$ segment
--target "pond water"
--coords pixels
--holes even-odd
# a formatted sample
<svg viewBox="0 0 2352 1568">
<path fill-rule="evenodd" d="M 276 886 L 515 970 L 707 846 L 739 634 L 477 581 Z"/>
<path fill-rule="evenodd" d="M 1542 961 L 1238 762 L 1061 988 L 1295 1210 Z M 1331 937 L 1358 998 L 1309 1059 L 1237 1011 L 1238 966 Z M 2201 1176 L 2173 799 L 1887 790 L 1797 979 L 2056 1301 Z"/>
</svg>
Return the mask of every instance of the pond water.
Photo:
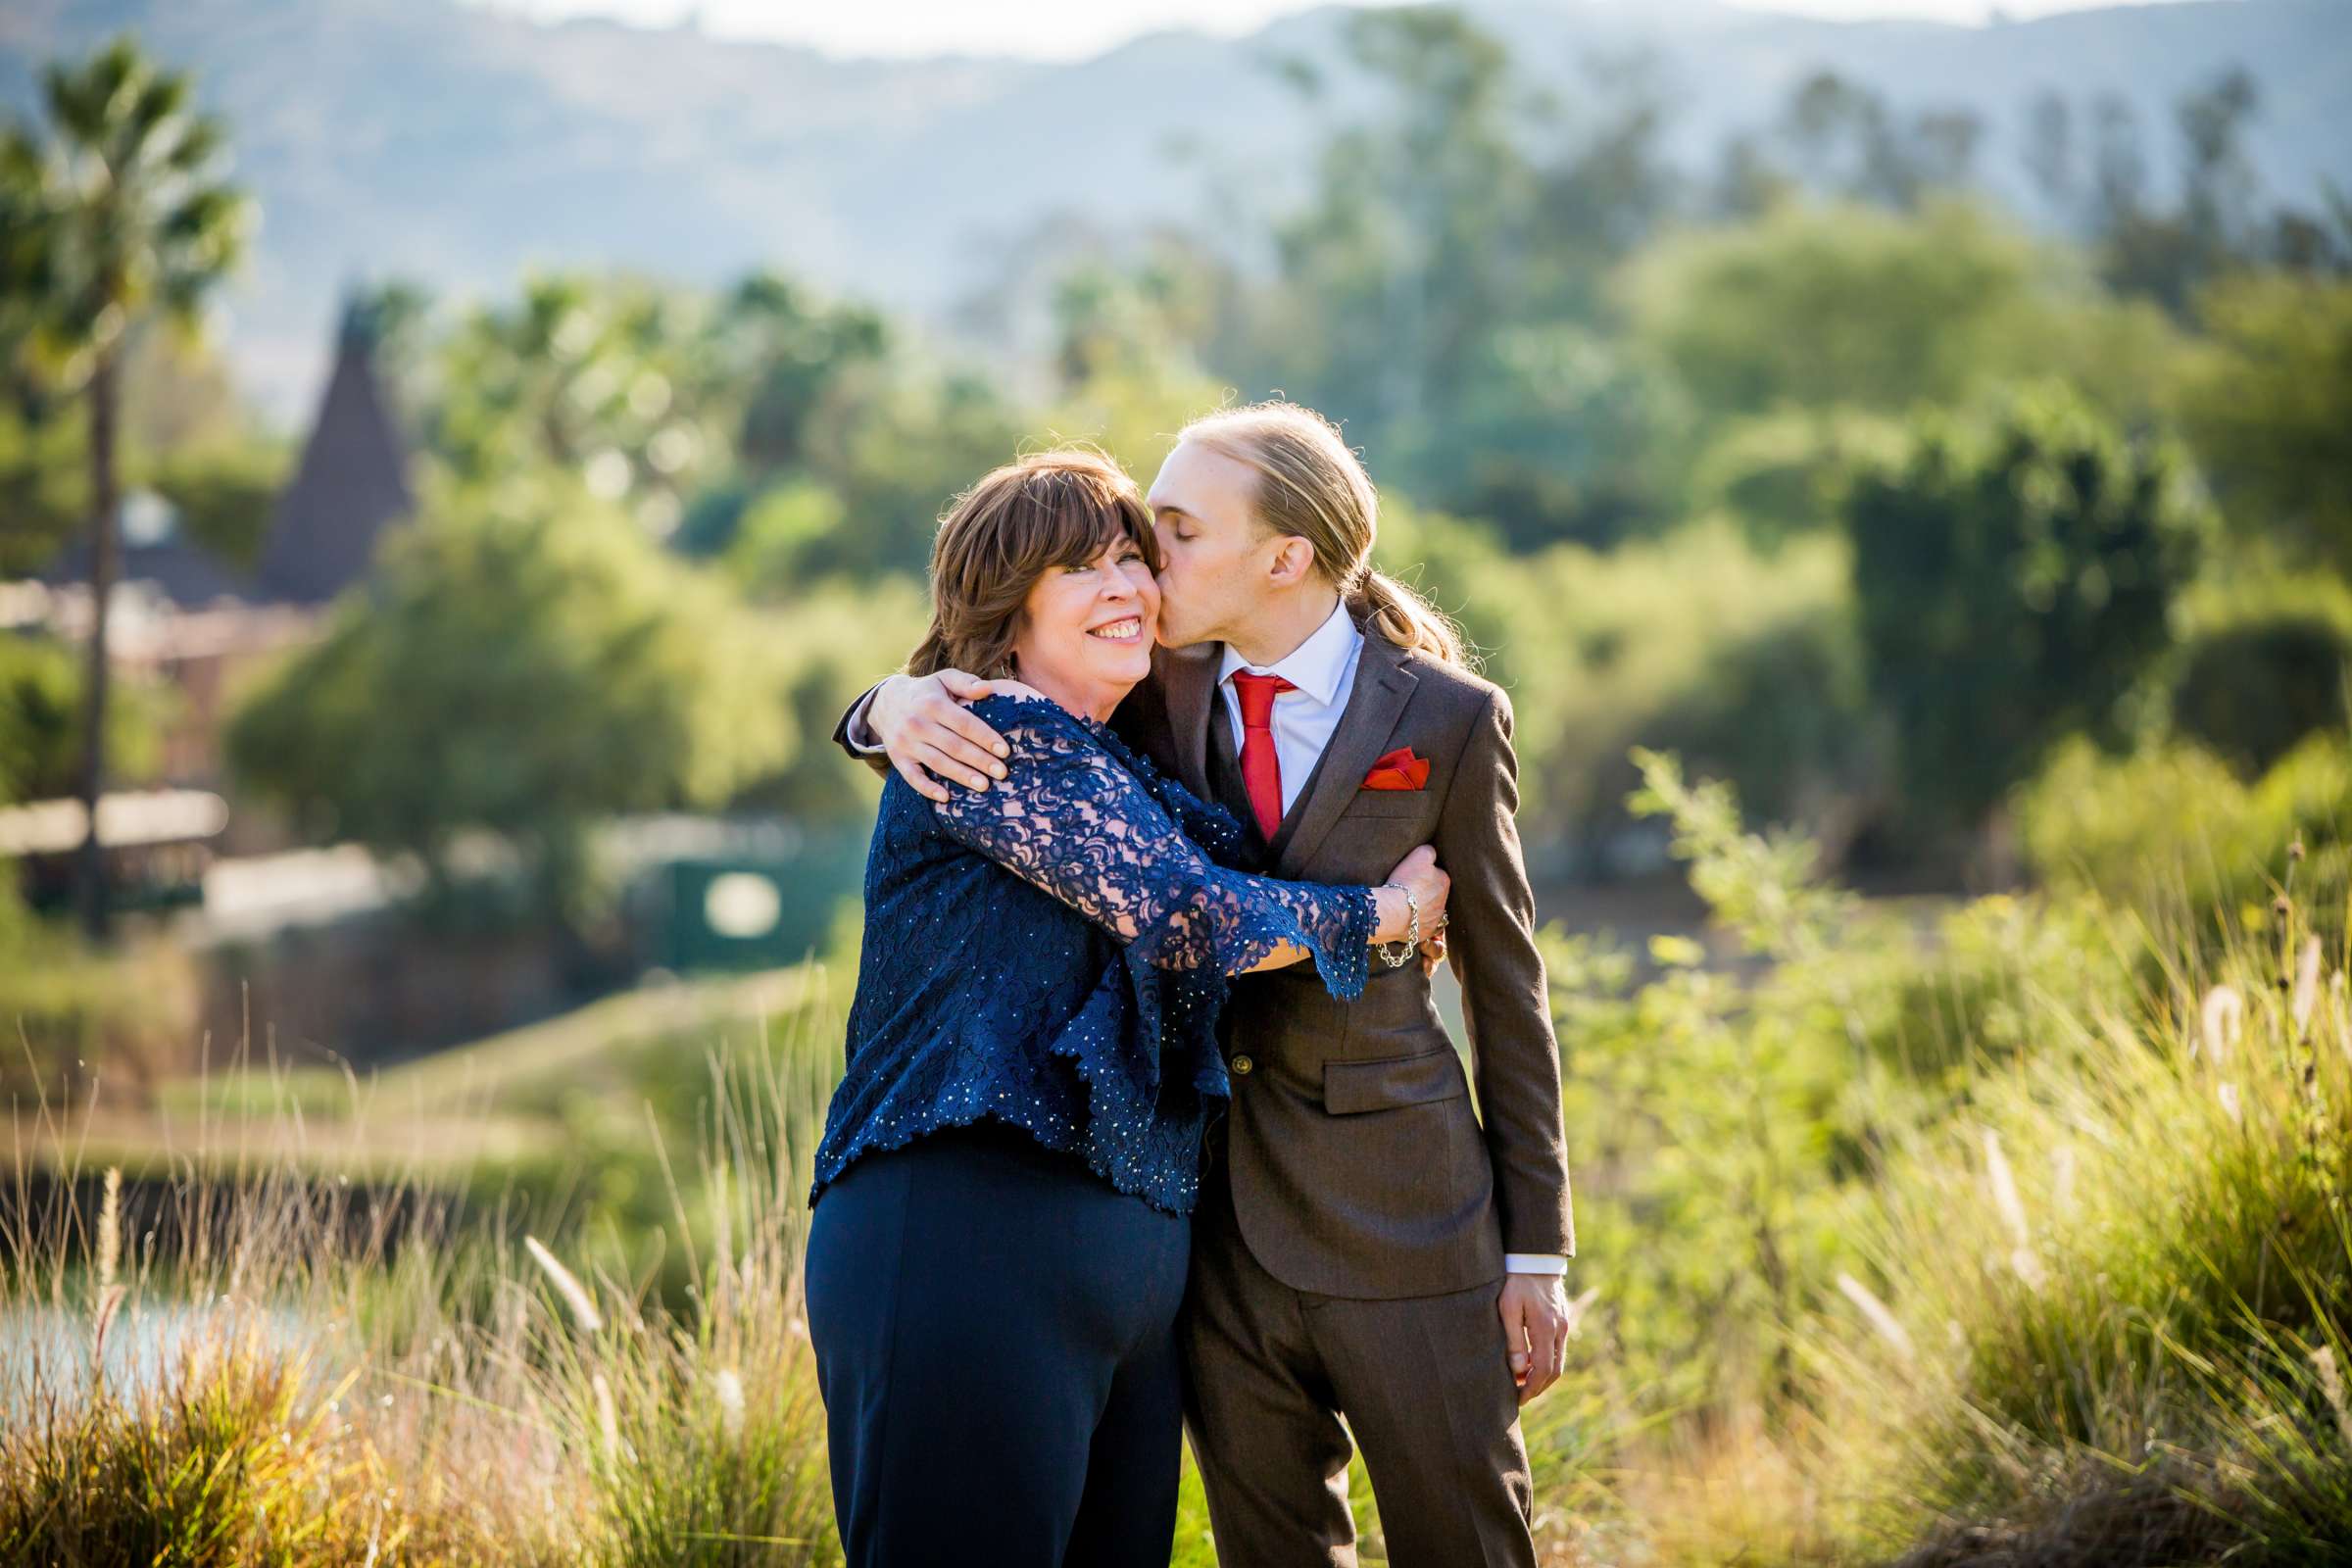
<svg viewBox="0 0 2352 1568">
<path fill-rule="evenodd" d="M 102 1375 L 109 1389 L 125 1397 L 154 1388 L 204 1336 L 240 1335 L 248 1325 L 257 1326 L 265 1346 L 292 1353 L 318 1347 L 326 1326 L 291 1309 L 241 1304 L 232 1308 L 189 1302 L 126 1301 L 109 1327 Z M 91 1373 L 90 1346 L 93 1326 L 90 1312 L 38 1305 L 0 1309 L 0 1410 L 20 1410 L 37 1386 L 74 1398 L 85 1394 Z"/>
</svg>

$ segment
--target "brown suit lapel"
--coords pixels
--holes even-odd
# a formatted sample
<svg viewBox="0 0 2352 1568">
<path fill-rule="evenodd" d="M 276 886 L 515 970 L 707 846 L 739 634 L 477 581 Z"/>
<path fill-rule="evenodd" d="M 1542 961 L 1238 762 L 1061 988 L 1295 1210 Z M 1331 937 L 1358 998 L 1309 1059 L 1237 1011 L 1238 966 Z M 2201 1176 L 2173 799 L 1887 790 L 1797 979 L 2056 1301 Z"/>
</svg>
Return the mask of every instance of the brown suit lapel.
<svg viewBox="0 0 2352 1568">
<path fill-rule="evenodd" d="M 1356 793 L 1373 762 L 1388 750 L 1393 730 L 1419 680 L 1407 663 L 1405 652 L 1357 617 L 1365 638 L 1348 700 L 1339 723 L 1304 790 L 1270 847 L 1275 875 L 1294 880 Z"/>
<path fill-rule="evenodd" d="M 1155 651 L 1180 781 L 1196 796 L 1205 801 L 1213 799 L 1207 773 L 1207 723 L 1217 668 L 1224 645 L 1214 642 Z"/>
</svg>

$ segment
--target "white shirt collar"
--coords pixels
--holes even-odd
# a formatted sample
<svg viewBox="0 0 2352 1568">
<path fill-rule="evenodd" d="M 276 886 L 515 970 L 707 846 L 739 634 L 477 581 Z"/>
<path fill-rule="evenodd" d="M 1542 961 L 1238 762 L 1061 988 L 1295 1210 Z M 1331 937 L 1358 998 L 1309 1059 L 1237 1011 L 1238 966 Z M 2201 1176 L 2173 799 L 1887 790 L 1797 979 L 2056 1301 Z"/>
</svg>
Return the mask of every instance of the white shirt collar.
<svg viewBox="0 0 2352 1568">
<path fill-rule="evenodd" d="M 1335 702 L 1344 673 L 1364 638 L 1342 598 L 1325 621 L 1288 656 L 1269 666 L 1250 665 L 1229 642 L 1224 647 L 1218 676 L 1221 685 L 1237 670 L 1278 674 L 1326 707 Z"/>
</svg>

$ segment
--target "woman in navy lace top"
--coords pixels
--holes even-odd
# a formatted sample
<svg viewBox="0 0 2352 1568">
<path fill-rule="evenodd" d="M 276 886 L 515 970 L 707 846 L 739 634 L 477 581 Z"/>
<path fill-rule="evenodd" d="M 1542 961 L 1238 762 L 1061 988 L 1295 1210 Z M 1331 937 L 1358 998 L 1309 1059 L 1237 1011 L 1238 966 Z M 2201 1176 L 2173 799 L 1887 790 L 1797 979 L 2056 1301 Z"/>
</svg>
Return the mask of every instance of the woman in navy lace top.
<svg viewBox="0 0 2352 1568">
<path fill-rule="evenodd" d="M 984 1560 L 1003 1564 L 1166 1563 L 1172 1542 L 1181 1425 L 1175 1321 L 1184 1287 L 1203 1128 L 1229 1092 L 1214 1030 L 1229 975 L 1307 960 L 1341 998 L 1361 992 L 1371 943 L 1395 938 L 1442 906 L 1446 884 L 1421 851 L 1382 889 L 1286 882 L 1238 871 L 1239 825 L 1124 746 L 1103 720 L 1150 666 L 1158 607 L 1151 518 L 1127 474 L 1095 454 L 1060 452 L 1026 459 L 984 477 L 942 522 L 933 555 L 934 625 L 909 666 L 1000 671 L 1023 682 L 975 706 L 1007 746 L 1001 782 L 934 805 L 894 774 L 886 779 L 867 866 L 864 934 L 845 1065 L 816 1156 L 806 1283 L 809 1324 L 827 1414 L 837 1519 L 851 1565 Z"/>
</svg>

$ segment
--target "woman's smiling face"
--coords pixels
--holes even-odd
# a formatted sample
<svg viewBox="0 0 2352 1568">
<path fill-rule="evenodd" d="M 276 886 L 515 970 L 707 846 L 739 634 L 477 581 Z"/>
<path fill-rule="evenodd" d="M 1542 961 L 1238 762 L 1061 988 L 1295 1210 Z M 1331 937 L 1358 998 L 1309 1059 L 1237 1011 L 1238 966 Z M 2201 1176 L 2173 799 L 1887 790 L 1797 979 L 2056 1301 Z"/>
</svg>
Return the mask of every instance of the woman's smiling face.
<svg viewBox="0 0 2352 1568">
<path fill-rule="evenodd" d="M 1092 560 L 1082 564 L 1050 565 L 1031 587 L 1023 604 L 1023 623 L 1014 648 L 1017 678 L 1057 700 L 1097 718 L 1105 718 L 1120 699 L 1149 672 L 1158 627 L 1160 593 L 1144 551 L 1135 540 L 1120 534 L 1106 543 Z"/>
</svg>

